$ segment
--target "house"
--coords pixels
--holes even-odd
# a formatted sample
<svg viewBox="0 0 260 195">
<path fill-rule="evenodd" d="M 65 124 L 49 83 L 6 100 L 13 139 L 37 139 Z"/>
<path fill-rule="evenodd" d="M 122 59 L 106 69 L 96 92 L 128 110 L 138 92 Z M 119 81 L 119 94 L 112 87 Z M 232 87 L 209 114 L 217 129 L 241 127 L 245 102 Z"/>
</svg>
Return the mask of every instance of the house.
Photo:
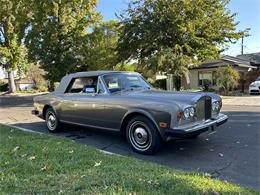
<svg viewBox="0 0 260 195">
<path fill-rule="evenodd" d="M 238 71 L 240 75 L 240 78 L 239 89 L 244 92 L 244 90 L 248 88 L 249 85 L 252 81 L 254 77 L 249 75 L 251 75 L 258 74 L 257 67 L 257 66 L 252 65 L 248 59 L 236 57 L 226 55 L 217 60 L 214 60 L 206 61 L 197 67 L 191 69 L 189 75 L 190 83 L 185 84 L 183 85 L 185 89 L 186 88 L 196 89 L 204 87 L 206 84 L 210 88 L 211 88 L 215 90 L 219 90 L 219 86 L 217 84 L 216 70 L 221 67 L 231 66 L 233 69 Z M 182 84 L 185 83 L 186 79 L 182 79 Z"/>
<path fill-rule="evenodd" d="M 237 55 L 237 59 L 238 58 L 249 61 L 251 65 L 257 67 L 260 71 L 260 52 L 256 52 L 258 53 L 250 53 L 241 55 Z"/>
<path fill-rule="evenodd" d="M 19 78 L 18 71 L 14 71 L 15 84 L 17 89 L 20 90 L 28 90 L 32 89 L 35 85 L 35 83 L 31 80 L 33 79 L 25 78 Z M 0 68 L 0 82 L 3 83 L 7 83 L 8 81 L 8 75 L 6 71 L 1 66 Z"/>
</svg>

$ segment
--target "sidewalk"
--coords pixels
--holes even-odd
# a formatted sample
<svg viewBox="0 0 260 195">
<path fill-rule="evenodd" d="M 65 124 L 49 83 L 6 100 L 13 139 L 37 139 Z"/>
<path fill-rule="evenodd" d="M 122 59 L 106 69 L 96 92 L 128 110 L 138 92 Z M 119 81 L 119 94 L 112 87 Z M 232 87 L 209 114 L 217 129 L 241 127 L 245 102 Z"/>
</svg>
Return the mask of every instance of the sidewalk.
<svg viewBox="0 0 260 195">
<path fill-rule="evenodd" d="M 260 108 L 260 95 L 256 96 L 241 96 L 243 97 L 239 96 L 222 96 L 221 95 L 222 99 L 224 105 L 229 105 L 246 106 L 259 106 Z"/>
</svg>

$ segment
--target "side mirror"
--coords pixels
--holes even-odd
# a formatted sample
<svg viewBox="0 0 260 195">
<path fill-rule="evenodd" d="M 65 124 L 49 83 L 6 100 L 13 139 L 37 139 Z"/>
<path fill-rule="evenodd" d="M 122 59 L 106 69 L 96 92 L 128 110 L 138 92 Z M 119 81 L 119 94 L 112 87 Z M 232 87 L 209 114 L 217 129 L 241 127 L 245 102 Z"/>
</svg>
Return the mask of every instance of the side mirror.
<svg viewBox="0 0 260 195">
<path fill-rule="evenodd" d="M 95 93 L 95 88 L 93 87 L 86 87 L 83 89 L 83 93 L 91 94 Z"/>
</svg>

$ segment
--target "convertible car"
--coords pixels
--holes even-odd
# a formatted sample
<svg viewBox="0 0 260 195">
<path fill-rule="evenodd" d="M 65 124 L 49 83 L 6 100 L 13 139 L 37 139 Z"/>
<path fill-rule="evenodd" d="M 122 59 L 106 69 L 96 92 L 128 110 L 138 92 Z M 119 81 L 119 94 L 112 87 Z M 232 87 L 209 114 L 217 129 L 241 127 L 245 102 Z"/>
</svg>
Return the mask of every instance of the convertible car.
<svg viewBox="0 0 260 195">
<path fill-rule="evenodd" d="M 62 124 L 70 124 L 121 132 L 126 138 L 133 150 L 139 153 L 146 154 L 152 154 L 158 151 L 163 142 L 167 141 L 171 138 L 194 138 L 206 131 L 215 131 L 216 127 L 226 122 L 229 118 L 220 112 L 222 101 L 218 95 L 211 93 L 193 92 L 172 92 L 155 89 L 138 73 L 114 71 L 94 71 L 92 72 L 80 72 L 67 75 L 63 77 L 58 87 L 54 92 L 44 95 L 38 96 L 34 98 L 34 109 L 32 113 L 44 119 L 50 132 L 58 132 Z"/>
</svg>

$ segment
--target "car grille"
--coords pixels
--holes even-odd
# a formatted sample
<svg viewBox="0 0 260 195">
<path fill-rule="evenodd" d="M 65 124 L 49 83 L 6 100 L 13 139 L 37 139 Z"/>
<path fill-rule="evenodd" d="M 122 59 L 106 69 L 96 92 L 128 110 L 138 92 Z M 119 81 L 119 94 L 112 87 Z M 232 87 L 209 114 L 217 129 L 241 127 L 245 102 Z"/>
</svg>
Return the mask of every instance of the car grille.
<svg viewBox="0 0 260 195">
<path fill-rule="evenodd" d="M 207 96 L 204 96 L 198 100 L 196 108 L 197 114 L 197 120 L 204 120 L 204 119 L 206 120 L 211 118 L 212 116 L 212 112 L 211 97 Z"/>
</svg>

